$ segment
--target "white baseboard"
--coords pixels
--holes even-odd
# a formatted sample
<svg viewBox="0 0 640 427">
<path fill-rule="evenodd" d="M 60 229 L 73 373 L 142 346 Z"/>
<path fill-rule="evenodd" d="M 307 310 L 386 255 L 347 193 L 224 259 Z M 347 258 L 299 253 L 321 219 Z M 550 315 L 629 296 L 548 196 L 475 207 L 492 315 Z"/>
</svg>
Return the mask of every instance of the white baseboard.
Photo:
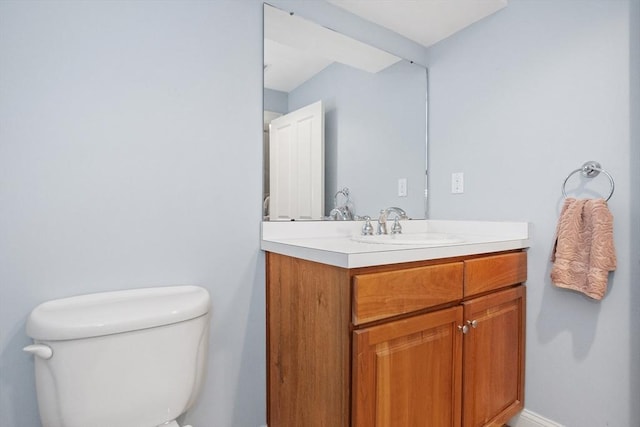
<svg viewBox="0 0 640 427">
<path fill-rule="evenodd" d="M 509 426 L 514 427 L 566 427 L 561 424 L 545 418 L 540 415 L 533 412 L 525 409 L 518 415 L 510 420 Z"/>
</svg>

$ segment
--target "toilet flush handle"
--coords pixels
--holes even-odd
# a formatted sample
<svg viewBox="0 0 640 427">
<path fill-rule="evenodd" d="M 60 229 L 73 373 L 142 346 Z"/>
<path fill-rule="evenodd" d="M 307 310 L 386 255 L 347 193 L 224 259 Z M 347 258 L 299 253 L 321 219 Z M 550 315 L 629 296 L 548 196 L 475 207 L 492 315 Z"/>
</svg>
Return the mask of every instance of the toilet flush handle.
<svg viewBox="0 0 640 427">
<path fill-rule="evenodd" d="M 33 354 L 36 356 L 46 360 L 50 359 L 53 355 L 53 350 L 49 346 L 42 344 L 33 344 L 23 348 L 23 351 Z"/>
</svg>

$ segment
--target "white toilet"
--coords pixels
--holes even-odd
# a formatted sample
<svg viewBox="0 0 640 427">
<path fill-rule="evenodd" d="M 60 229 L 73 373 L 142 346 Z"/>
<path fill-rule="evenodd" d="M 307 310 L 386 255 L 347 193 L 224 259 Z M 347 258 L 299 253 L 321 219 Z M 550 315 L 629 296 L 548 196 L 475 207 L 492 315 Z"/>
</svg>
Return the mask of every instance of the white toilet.
<svg viewBox="0 0 640 427">
<path fill-rule="evenodd" d="M 208 346 L 210 298 L 207 290 L 194 286 L 171 286 L 91 294 L 45 302 L 34 309 L 28 318 L 26 332 L 34 341 L 34 345 L 27 346 L 24 350 L 35 355 L 35 375 L 39 409 L 43 427 L 177 427 L 176 418 L 189 409 L 195 401 L 205 374 Z"/>
</svg>

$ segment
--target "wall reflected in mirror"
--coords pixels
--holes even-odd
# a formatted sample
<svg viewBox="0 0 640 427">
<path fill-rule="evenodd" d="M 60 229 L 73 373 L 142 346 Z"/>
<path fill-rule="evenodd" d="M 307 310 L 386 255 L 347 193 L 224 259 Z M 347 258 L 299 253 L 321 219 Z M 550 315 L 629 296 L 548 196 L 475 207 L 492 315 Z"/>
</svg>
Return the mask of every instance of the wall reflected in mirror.
<svg viewBox="0 0 640 427">
<path fill-rule="evenodd" d="M 357 219 L 364 216 L 377 217 L 380 210 L 390 206 L 400 206 L 412 218 L 424 218 L 426 209 L 427 72 L 425 68 L 349 38 L 299 17 L 265 4 L 264 109 L 265 113 L 263 195 L 263 213 L 265 220 L 344 219 Z M 301 119 L 293 126 L 284 118 L 319 102 L 322 106 L 322 121 Z M 322 142 L 306 146 L 317 134 L 321 134 Z M 278 126 L 269 125 L 274 118 Z M 329 42 L 320 41 L 328 36 Z"/>
</svg>

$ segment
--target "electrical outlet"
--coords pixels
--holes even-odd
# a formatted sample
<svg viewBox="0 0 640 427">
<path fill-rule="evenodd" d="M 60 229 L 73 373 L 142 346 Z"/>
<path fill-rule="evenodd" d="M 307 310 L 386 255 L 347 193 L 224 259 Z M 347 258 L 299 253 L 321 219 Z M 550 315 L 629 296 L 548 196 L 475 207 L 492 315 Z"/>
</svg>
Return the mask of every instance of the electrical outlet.
<svg viewBox="0 0 640 427">
<path fill-rule="evenodd" d="M 401 178 L 399 179 L 398 180 L 398 196 L 401 197 L 407 197 L 407 179 L 405 178 Z"/>
<path fill-rule="evenodd" d="M 464 175 L 461 171 L 456 173 L 452 173 L 451 186 L 451 193 L 456 194 L 460 194 L 464 192 Z"/>
</svg>

